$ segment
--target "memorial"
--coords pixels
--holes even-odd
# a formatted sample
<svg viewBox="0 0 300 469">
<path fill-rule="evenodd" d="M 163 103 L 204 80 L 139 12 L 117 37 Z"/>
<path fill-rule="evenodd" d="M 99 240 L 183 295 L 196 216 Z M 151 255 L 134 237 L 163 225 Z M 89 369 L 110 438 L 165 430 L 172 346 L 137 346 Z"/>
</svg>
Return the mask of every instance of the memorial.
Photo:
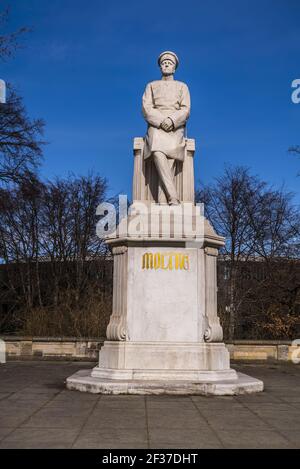
<svg viewBox="0 0 300 469">
<path fill-rule="evenodd" d="M 194 166 L 195 140 L 186 138 L 186 124 L 190 114 L 190 94 L 187 84 L 174 80 L 175 71 L 180 61 L 174 52 L 166 51 L 159 55 L 158 62 L 163 77 L 147 85 L 143 96 L 142 111 L 148 127 L 145 138 L 134 138 L 134 150 L 133 201 L 126 219 L 122 219 L 117 229 L 105 237 L 114 258 L 113 295 L 113 309 L 107 329 L 107 339 L 100 351 L 98 366 L 91 371 L 81 370 L 67 379 L 67 388 L 86 392 L 110 394 L 202 394 L 228 395 L 263 391 L 263 382 L 249 376 L 237 372 L 230 367 L 229 353 L 223 341 L 223 332 L 217 312 L 217 261 L 218 251 L 224 244 L 224 239 L 216 233 L 204 216 L 200 206 L 195 204 L 194 183 Z"/>
</svg>

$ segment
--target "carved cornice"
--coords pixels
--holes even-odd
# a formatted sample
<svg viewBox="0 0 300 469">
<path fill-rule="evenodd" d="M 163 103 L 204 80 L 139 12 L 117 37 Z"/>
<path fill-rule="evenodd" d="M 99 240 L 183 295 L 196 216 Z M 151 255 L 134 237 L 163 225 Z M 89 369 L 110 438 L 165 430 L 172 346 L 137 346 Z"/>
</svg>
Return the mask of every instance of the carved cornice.
<svg viewBox="0 0 300 469">
<path fill-rule="evenodd" d="M 205 247 L 205 254 L 208 254 L 206 255 L 217 257 L 218 255 L 218 249 L 211 247 Z"/>
<path fill-rule="evenodd" d="M 114 256 L 117 255 L 121 255 L 126 253 L 128 249 L 128 247 L 126 246 L 115 246 L 117 247 L 113 247 L 112 250 Z"/>
</svg>

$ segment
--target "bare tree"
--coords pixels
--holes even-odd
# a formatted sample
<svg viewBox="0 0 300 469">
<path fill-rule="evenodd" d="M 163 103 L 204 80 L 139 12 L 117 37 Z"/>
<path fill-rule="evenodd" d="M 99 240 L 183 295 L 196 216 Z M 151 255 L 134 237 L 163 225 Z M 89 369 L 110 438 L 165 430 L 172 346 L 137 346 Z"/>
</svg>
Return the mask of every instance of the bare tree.
<svg viewBox="0 0 300 469">
<path fill-rule="evenodd" d="M 48 183 L 45 189 L 43 210 L 41 216 L 43 228 L 41 239 L 41 247 L 43 255 L 51 261 L 51 272 L 53 284 L 53 299 L 56 304 L 59 300 L 61 280 L 64 276 L 66 287 L 72 290 L 78 301 L 82 292 L 88 288 L 88 267 L 92 268 L 92 261 L 107 253 L 104 242 L 96 236 L 96 225 L 97 221 L 96 210 L 97 205 L 104 201 L 107 187 L 106 180 L 98 176 L 91 175 L 87 177 L 73 178 L 66 180 L 58 180 Z M 66 277 L 66 266 L 72 270 L 68 279 Z"/>
<path fill-rule="evenodd" d="M 35 171 L 40 159 L 42 155 L 42 142 L 40 138 L 43 132 L 44 122 L 40 119 L 30 119 L 27 114 L 26 110 L 21 98 L 11 86 L 7 85 L 7 103 L 0 103 L 0 184 L 11 182 L 18 183 L 28 177 Z M 0 60 L 4 60 L 12 56 L 15 51 L 21 47 L 19 39 L 25 33 L 31 30 L 26 27 L 22 27 L 13 32 L 6 32 L 5 27 L 9 19 L 9 7 L 0 9 Z"/>
<path fill-rule="evenodd" d="M 110 312 L 111 290 L 111 283 L 107 281 L 107 275 L 110 280 L 111 263 L 106 260 L 108 253 L 103 241 L 96 236 L 96 208 L 106 197 L 107 184 L 105 179 L 94 174 L 87 177 L 71 177 L 43 183 L 32 177 L 15 186 L 0 189 L 0 254 L 2 261 L 0 272 L 0 299 L 2 304 L 10 305 L 6 314 L 0 314 L 0 327 L 2 315 L 3 328 L 28 334 L 65 335 L 100 335 L 100 329 L 103 335 Z"/>
<path fill-rule="evenodd" d="M 296 314 L 296 305 L 299 295 L 299 283 L 295 280 L 297 277 L 300 240 L 299 233 L 299 210 L 293 206 L 292 194 L 286 193 L 282 190 L 275 190 L 256 177 L 252 176 L 247 168 L 240 167 L 234 168 L 225 169 L 224 175 L 216 180 L 214 184 L 198 191 L 197 198 L 205 203 L 206 215 L 214 226 L 217 232 L 226 238 L 226 243 L 222 253 L 223 255 L 225 281 L 220 280 L 220 294 L 224 309 L 222 314 L 225 319 L 229 340 L 234 339 L 237 327 L 241 321 L 249 320 L 249 324 L 255 320 L 257 324 L 262 325 L 268 314 L 274 308 L 283 312 L 286 308 L 282 307 L 283 303 L 289 304 L 288 311 Z"/>
<path fill-rule="evenodd" d="M 255 212 L 249 210 L 249 217 L 255 240 L 253 248 L 256 255 L 266 260 L 283 258 L 286 259 L 298 259 L 300 252 L 299 248 L 300 218 L 299 210 L 293 203 L 293 194 L 284 191 L 284 189 L 276 190 L 269 188 L 259 195 L 258 201 Z"/>
<path fill-rule="evenodd" d="M 251 176 L 249 170 L 243 167 L 226 167 L 224 175 L 216 179 L 215 184 L 205 187 L 197 192 L 197 200 L 204 202 L 205 206 L 206 215 L 218 233 L 224 236 L 226 240 L 225 246 L 222 253 L 227 260 L 229 268 L 228 276 L 229 282 L 229 291 L 230 303 L 227 307 L 229 314 L 229 340 L 234 339 L 237 311 L 237 307 L 239 300 L 236 295 L 237 291 L 238 264 L 240 260 L 245 260 L 254 253 L 254 247 L 255 241 L 252 227 L 250 221 L 251 214 L 255 212 L 258 202 L 258 198 L 265 185 L 257 177 Z"/>
<path fill-rule="evenodd" d="M 30 31 L 30 28 L 22 27 L 17 30 L 13 32 L 6 33 L 2 32 L 0 34 L 0 60 L 4 60 L 12 56 L 17 49 L 21 47 L 19 40 L 22 35 Z M 10 10 L 8 7 L 0 10 L 0 31 L 3 31 L 6 24 L 7 24 L 9 17 Z"/>
<path fill-rule="evenodd" d="M 44 122 L 40 119 L 30 119 L 27 113 L 21 97 L 10 87 L 8 89 L 8 99 L 6 104 L 0 104 L 0 183 L 18 183 L 25 180 L 36 170 L 42 156 L 42 147 L 44 142 L 41 139 L 44 127 Z"/>
</svg>

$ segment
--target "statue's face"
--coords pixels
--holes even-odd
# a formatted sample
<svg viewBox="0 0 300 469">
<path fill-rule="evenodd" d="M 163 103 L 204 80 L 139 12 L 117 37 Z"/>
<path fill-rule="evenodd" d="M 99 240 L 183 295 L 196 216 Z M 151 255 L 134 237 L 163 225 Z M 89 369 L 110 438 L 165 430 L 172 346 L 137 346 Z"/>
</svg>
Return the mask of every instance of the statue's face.
<svg viewBox="0 0 300 469">
<path fill-rule="evenodd" d="M 171 60 L 167 59 L 161 61 L 160 66 L 161 71 L 164 76 L 172 75 L 175 73 L 176 65 Z"/>
</svg>

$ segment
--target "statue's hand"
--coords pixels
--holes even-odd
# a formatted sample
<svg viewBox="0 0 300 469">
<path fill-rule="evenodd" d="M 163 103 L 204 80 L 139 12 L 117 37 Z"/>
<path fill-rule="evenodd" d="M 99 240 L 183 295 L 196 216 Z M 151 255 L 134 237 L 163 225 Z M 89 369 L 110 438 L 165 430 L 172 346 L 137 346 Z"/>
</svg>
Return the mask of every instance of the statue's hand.
<svg viewBox="0 0 300 469">
<path fill-rule="evenodd" d="M 161 123 L 161 127 L 164 131 L 169 132 L 172 130 L 173 130 L 174 125 L 172 120 L 171 118 L 167 118 Z"/>
</svg>

